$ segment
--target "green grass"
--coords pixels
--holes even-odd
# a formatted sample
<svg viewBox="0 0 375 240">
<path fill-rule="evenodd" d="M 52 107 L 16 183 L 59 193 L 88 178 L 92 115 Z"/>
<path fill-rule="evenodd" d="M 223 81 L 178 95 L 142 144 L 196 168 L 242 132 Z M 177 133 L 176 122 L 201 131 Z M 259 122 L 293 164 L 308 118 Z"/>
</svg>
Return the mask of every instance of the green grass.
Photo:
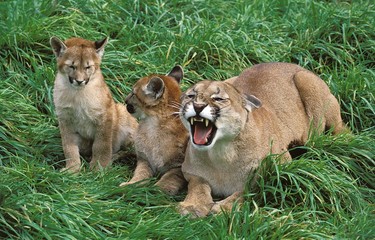
<svg viewBox="0 0 375 240">
<path fill-rule="evenodd" d="M 375 239 L 375 233 L 375 96 L 375 6 L 373 1 L 327 1 L 269 0 L 239 1 L 224 0 L 154 1 L 114 1 L 94 0 L 90 1 L 6 0 L 0 3 L 0 238 L 5 239 L 286 239 Z M 55 60 L 49 45 L 49 38 L 54 35 L 64 39 L 74 36 L 97 40 L 109 35 L 110 39 L 102 64 L 103 72 L 116 100 L 122 102 L 136 80 L 150 73 L 167 73 L 176 63 L 184 66 L 185 76 L 182 85 L 183 89 L 202 79 L 221 80 L 238 74 L 245 68 L 260 62 L 281 61 L 297 63 L 316 73 L 324 79 L 340 102 L 343 117 L 353 134 L 313 136 L 302 149 L 305 153 L 288 165 L 277 165 L 277 159 L 271 156 L 265 160 L 256 188 L 247 190 L 246 201 L 239 212 L 193 220 L 179 215 L 174 207 L 184 198 L 184 193 L 174 197 L 167 196 L 154 187 L 155 179 L 144 186 L 117 187 L 121 182 L 131 177 L 135 159 L 115 164 L 112 169 L 102 172 L 91 172 L 86 169 L 77 176 L 59 172 L 64 158 L 52 98 L 52 93 L 55 70 Z"/>
</svg>

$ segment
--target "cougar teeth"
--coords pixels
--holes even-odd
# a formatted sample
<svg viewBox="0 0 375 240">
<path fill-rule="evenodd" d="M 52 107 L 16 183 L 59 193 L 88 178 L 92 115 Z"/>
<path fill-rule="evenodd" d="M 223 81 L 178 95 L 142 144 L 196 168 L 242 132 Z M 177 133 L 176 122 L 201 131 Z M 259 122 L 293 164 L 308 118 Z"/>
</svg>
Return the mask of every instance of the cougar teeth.
<svg viewBox="0 0 375 240">
<path fill-rule="evenodd" d="M 204 118 L 200 118 L 192 117 L 191 119 L 190 117 L 190 121 L 191 125 L 194 125 L 194 122 L 204 122 L 206 127 L 208 126 L 210 122 L 209 120 Z"/>
</svg>

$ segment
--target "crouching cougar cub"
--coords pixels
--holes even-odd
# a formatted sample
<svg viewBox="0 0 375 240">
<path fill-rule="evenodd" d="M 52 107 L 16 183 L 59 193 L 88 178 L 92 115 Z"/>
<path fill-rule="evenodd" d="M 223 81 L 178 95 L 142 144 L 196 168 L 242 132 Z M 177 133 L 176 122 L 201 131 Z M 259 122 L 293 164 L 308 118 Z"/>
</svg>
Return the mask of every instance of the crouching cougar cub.
<svg viewBox="0 0 375 240">
<path fill-rule="evenodd" d="M 156 175 L 162 176 L 156 184 L 162 190 L 168 194 L 174 195 L 187 184 L 183 176 L 181 170 L 181 165 L 184 159 L 184 155 L 188 139 L 188 134 L 181 122 L 178 115 L 180 97 L 181 93 L 179 83 L 183 77 L 183 69 L 179 66 L 175 66 L 168 75 L 163 75 L 152 74 L 137 81 L 133 87 L 132 92 L 126 98 L 127 110 L 134 116 L 139 119 L 139 126 L 136 132 L 134 145 L 137 157 L 137 165 L 133 176 L 130 181 L 122 183 L 120 186 L 124 186 L 138 182 L 152 177 Z"/>
<path fill-rule="evenodd" d="M 182 214 L 191 214 L 196 217 L 201 217 L 211 213 L 217 213 L 223 210 L 230 211 L 235 200 L 242 201 L 242 193 L 250 173 L 258 167 L 260 163 L 269 153 L 278 154 L 283 154 L 283 160 L 288 162 L 291 158 L 287 147 L 292 143 L 302 145 L 306 142 L 310 129 L 320 133 L 329 128 L 333 128 L 333 134 L 339 133 L 345 129 L 340 114 L 340 110 L 338 102 L 330 92 L 328 86 L 319 77 L 297 65 L 284 63 L 268 63 L 256 65 L 245 70 L 238 76 L 221 82 L 217 81 L 203 81 L 196 84 L 187 90 L 183 96 L 180 112 L 180 117 L 190 136 L 182 169 L 184 176 L 188 182 L 188 193 L 184 201 L 179 204 L 179 209 Z M 212 195 L 224 197 L 221 201 L 214 202 Z"/>
<path fill-rule="evenodd" d="M 124 105 L 114 102 L 110 91 L 104 80 L 100 67 L 101 59 L 103 55 L 105 46 L 107 43 L 107 38 L 95 42 L 79 38 L 73 38 L 69 39 L 64 42 L 57 37 L 53 37 L 49 40 L 57 60 L 57 73 L 54 86 L 54 102 L 56 114 L 58 119 L 62 142 L 63 149 L 66 160 L 66 165 L 65 169 L 72 172 L 79 172 L 81 165 L 80 154 L 92 156 L 90 164 L 90 168 L 95 169 L 107 167 L 112 163 L 112 154 L 117 152 L 123 147 L 127 145 L 132 144 L 134 131 L 137 127 L 137 122 L 126 110 Z"/>
</svg>

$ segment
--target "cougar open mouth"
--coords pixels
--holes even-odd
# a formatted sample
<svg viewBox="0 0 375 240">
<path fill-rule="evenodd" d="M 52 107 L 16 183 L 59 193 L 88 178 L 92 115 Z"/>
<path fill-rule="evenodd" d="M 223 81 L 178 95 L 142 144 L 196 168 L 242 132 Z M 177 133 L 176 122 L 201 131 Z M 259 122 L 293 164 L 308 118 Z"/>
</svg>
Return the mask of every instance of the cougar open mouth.
<svg viewBox="0 0 375 240">
<path fill-rule="evenodd" d="M 188 119 L 191 126 L 191 131 L 193 139 L 194 144 L 199 145 L 206 145 L 206 146 L 210 145 L 212 141 L 215 136 L 217 129 L 215 125 L 209 120 L 204 118 L 198 117 L 192 117 Z"/>
</svg>

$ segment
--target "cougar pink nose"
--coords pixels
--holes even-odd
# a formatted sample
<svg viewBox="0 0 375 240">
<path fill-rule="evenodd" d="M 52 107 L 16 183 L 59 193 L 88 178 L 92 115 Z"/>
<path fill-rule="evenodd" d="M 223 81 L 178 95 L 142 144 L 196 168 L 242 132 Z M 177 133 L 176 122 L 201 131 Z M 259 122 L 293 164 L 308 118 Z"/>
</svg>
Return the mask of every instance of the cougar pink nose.
<svg viewBox="0 0 375 240">
<path fill-rule="evenodd" d="M 208 105 L 206 104 L 201 104 L 194 102 L 193 105 L 195 111 L 198 116 L 199 114 L 199 113 L 203 111 L 203 109 Z"/>
</svg>

